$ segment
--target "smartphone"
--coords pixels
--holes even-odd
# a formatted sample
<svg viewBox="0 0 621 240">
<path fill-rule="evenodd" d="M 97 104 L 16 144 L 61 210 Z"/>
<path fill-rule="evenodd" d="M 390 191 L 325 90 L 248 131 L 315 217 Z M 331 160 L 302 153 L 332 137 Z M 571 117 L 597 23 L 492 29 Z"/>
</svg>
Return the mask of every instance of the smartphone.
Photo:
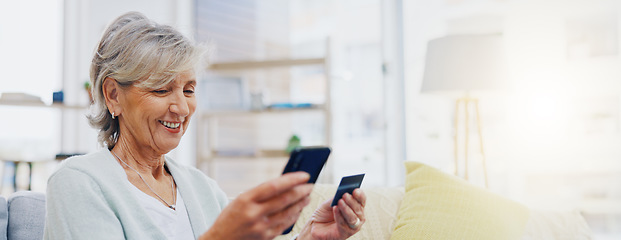
<svg viewBox="0 0 621 240">
<path fill-rule="evenodd" d="M 310 174 L 310 178 L 308 183 L 315 183 L 317 180 L 319 175 L 329 156 L 331 151 L 329 147 L 304 147 L 294 149 L 291 154 L 287 164 L 284 169 L 283 174 L 285 173 L 299 171 L 304 171 Z"/>
<path fill-rule="evenodd" d="M 364 173 L 362 174 L 355 175 L 343 177 L 341 180 L 336 193 L 331 204 L 331 206 L 335 206 L 345 193 L 353 194 L 353 192 L 355 189 L 360 187 L 362 182 L 365 175 Z"/>
<path fill-rule="evenodd" d="M 316 182 L 321 171 L 331 152 L 330 148 L 326 147 L 305 147 L 294 149 L 291 154 L 287 164 L 283 170 L 283 174 L 290 172 L 304 171 L 310 174 L 310 178 L 308 183 L 314 183 Z M 291 225 L 290 227 L 285 230 L 282 234 L 286 234 L 290 232 L 295 225 Z"/>
</svg>

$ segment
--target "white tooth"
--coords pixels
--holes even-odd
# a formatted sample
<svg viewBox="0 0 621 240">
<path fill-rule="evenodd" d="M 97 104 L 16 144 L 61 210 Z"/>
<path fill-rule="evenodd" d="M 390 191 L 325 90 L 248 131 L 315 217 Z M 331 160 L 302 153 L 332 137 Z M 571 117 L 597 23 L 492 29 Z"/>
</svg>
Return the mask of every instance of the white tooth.
<svg viewBox="0 0 621 240">
<path fill-rule="evenodd" d="M 180 125 L 180 123 L 174 123 L 163 121 L 161 121 L 163 125 L 164 125 L 170 128 L 178 128 Z"/>
</svg>

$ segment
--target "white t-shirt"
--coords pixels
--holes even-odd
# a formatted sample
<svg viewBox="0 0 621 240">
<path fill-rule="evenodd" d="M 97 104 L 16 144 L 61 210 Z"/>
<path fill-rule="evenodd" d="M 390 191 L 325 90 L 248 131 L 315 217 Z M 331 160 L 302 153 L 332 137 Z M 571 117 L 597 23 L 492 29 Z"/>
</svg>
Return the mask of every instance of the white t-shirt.
<svg viewBox="0 0 621 240">
<path fill-rule="evenodd" d="M 147 213 L 156 224 L 159 229 L 166 235 L 168 239 L 175 240 L 195 240 L 194 236 L 185 205 L 181 196 L 176 189 L 176 210 L 172 210 L 157 199 L 143 192 L 135 186 L 129 181 L 129 180 L 127 181 L 131 186 L 132 191 L 137 198 L 139 202 L 145 209 Z"/>
</svg>

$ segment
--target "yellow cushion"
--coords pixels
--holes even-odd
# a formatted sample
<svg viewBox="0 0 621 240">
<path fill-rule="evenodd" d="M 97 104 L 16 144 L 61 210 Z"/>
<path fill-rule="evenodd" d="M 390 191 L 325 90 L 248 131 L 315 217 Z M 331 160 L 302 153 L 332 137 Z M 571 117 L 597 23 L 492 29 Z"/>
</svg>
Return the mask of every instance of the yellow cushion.
<svg viewBox="0 0 621 240">
<path fill-rule="evenodd" d="M 523 234 L 529 215 L 529 209 L 520 204 L 492 193 L 486 190 L 472 185 L 461 179 L 420 163 L 414 162 L 405 162 L 406 172 L 405 195 L 399 210 L 397 223 L 391 239 L 475 239 L 480 240 L 491 239 L 495 240 L 502 239 L 520 239 Z"/>
</svg>

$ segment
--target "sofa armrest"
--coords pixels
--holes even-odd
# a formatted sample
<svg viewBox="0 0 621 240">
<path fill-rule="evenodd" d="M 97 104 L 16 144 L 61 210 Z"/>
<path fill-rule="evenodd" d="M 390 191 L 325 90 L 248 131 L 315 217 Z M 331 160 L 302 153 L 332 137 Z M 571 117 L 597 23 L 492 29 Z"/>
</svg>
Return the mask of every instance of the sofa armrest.
<svg viewBox="0 0 621 240">
<path fill-rule="evenodd" d="M 46 209 L 45 211 L 45 194 L 37 192 L 25 191 L 13 193 L 7 200 L 8 218 L 8 225 L 6 235 L 9 239 L 42 239 L 44 230 Z"/>
<path fill-rule="evenodd" d="M 5 198 L 1 196 L 0 197 L 0 240 L 6 240 L 7 238 L 8 216 L 8 213 L 7 202 Z"/>
</svg>

